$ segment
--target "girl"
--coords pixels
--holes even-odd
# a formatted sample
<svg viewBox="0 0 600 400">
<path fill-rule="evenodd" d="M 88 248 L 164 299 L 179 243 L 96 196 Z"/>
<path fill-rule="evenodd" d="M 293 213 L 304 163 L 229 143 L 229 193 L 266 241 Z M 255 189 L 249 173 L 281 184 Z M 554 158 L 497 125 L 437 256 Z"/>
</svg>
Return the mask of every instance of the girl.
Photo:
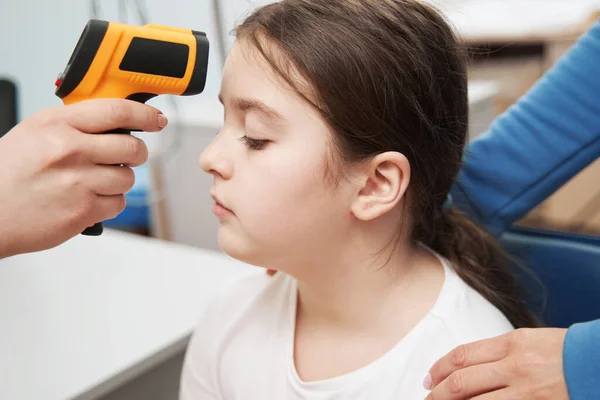
<svg viewBox="0 0 600 400">
<path fill-rule="evenodd" d="M 273 278 L 255 271 L 224 289 L 208 309 L 189 346 L 182 375 L 181 398 L 188 399 L 416 399 L 427 396 L 421 381 L 434 361 L 459 344 L 502 334 L 516 327 L 532 326 L 535 322 L 519 300 L 515 281 L 502 262 L 502 254 L 488 236 L 444 202 L 459 172 L 467 128 L 467 77 L 453 32 L 433 9 L 414 0 L 286 0 L 259 8 L 237 28 L 237 40 L 225 65 L 220 97 L 225 109 L 224 127 L 200 158 L 201 167 L 213 176 L 214 212 L 220 221 L 219 242 L 225 252 L 244 262 L 279 271 Z"/>
</svg>

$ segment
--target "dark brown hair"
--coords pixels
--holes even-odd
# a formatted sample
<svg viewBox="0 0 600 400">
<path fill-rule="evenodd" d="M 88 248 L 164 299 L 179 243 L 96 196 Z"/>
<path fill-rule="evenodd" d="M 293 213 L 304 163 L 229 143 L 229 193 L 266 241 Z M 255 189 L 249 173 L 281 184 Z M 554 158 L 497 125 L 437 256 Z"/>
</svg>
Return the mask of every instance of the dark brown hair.
<svg viewBox="0 0 600 400">
<path fill-rule="evenodd" d="M 257 9 L 236 30 L 237 39 L 250 41 L 276 72 L 318 110 L 334 132 L 335 153 L 345 162 L 360 162 L 386 151 L 396 151 L 405 155 L 411 164 L 410 213 L 413 221 L 411 235 L 413 241 L 423 243 L 450 260 L 460 277 L 503 312 L 515 327 L 536 326 L 535 321 L 520 299 L 517 283 L 506 264 L 504 253 L 491 236 L 455 209 L 444 209 L 443 205 L 457 177 L 467 136 L 468 112 L 466 66 L 456 38 L 451 28 L 434 9 L 415 0 L 284 0 Z M 293 79 L 292 67 L 311 85 L 312 96 Z M 284 61 L 269 48 L 272 44 L 285 55 Z"/>
</svg>

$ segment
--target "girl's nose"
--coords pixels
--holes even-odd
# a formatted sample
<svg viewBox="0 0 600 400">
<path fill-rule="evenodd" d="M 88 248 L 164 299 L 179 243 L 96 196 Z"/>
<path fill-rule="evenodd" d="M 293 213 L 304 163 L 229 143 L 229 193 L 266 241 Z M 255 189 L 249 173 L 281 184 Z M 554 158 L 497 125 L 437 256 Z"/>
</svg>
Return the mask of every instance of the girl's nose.
<svg viewBox="0 0 600 400">
<path fill-rule="evenodd" d="M 232 164 L 228 157 L 222 138 L 221 134 L 218 134 L 203 152 L 200 156 L 199 161 L 200 167 L 207 173 L 217 176 L 217 175 L 224 179 L 230 179 L 232 172 Z"/>
</svg>

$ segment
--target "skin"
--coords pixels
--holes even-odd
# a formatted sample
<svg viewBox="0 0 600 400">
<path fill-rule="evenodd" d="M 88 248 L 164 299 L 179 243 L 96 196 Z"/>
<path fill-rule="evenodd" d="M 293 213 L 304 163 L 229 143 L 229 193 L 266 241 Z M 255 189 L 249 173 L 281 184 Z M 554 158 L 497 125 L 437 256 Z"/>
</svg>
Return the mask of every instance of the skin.
<svg viewBox="0 0 600 400">
<path fill-rule="evenodd" d="M 146 131 L 160 131 L 167 123 L 167 119 L 153 107 L 131 101 L 118 99 L 98 99 L 40 111 L 15 127 L 0 140 L 0 205 L 0 258 L 52 248 L 71 238 L 97 222 L 115 217 L 125 208 L 124 194 L 134 185 L 134 174 L 131 168 L 142 164 L 147 160 L 148 151 L 143 141 L 130 135 L 104 134 L 100 133 L 123 127 Z"/>
<path fill-rule="evenodd" d="M 564 376 L 562 351 L 567 329 L 545 328 L 541 329 L 520 329 L 497 337 L 460 346 L 441 359 L 431 368 L 430 373 L 424 380 L 425 389 L 432 389 L 426 400 L 459 400 L 467 399 L 480 400 L 525 399 L 537 400 L 544 399 L 569 400 L 569 396 Z"/>
</svg>

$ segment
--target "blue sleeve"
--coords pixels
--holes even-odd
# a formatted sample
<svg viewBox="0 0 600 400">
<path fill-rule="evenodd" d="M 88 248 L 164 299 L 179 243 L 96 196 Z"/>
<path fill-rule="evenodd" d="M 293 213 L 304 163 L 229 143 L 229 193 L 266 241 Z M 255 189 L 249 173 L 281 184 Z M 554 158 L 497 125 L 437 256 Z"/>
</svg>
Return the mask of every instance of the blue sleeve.
<svg viewBox="0 0 600 400">
<path fill-rule="evenodd" d="M 522 97 L 504 113 L 496 119 L 487 132 L 471 143 L 465 153 L 464 164 L 457 182 L 451 192 L 454 204 L 495 235 L 500 235 L 512 225 L 597 158 L 600 154 L 600 20 L 575 43 L 569 51 Z"/>
<path fill-rule="evenodd" d="M 585 34 L 576 43 L 530 90 L 493 123 L 488 131 L 470 144 L 465 154 L 463 169 L 451 193 L 455 205 L 493 233 L 498 236 L 580 171 L 600 156 L 600 20 Z M 565 377 L 571 400 L 600 399 L 600 320 L 571 326 L 568 331 L 563 349 Z"/>
<path fill-rule="evenodd" d="M 600 320 L 573 325 L 568 331 L 565 340 L 563 353 L 565 376 L 570 399 L 577 400 L 600 399 Z"/>
</svg>

